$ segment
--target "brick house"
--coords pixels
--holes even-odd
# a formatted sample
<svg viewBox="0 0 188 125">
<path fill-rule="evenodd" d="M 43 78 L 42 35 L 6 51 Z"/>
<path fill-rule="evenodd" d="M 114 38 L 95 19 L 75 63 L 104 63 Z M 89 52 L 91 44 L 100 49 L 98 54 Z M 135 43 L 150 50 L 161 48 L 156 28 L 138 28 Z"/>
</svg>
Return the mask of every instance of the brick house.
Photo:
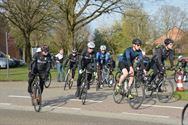
<svg viewBox="0 0 188 125">
<path fill-rule="evenodd" d="M 16 43 L 14 39 L 9 34 L 8 41 L 8 51 L 11 58 L 14 57 L 19 59 L 23 58 L 21 56 L 21 54 L 19 50 L 16 46 Z M 5 32 L 2 30 L 0 30 L 0 51 L 4 52 L 6 55 L 6 45 Z"/>
</svg>

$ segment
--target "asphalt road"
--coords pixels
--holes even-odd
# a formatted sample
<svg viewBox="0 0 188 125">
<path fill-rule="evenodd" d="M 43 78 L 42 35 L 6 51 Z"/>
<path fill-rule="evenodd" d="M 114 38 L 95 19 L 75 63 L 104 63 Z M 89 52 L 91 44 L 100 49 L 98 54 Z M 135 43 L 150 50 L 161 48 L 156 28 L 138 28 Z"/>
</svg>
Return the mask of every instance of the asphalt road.
<svg viewBox="0 0 188 125">
<path fill-rule="evenodd" d="M 56 125 L 61 123 L 66 124 L 70 123 L 70 124 L 104 124 L 116 124 L 116 123 L 112 121 L 118 121 L 117 124 L 138 125 L 142 124 L 147 125 L 180 125 L 180 121 L 181 113 L 182 109 L 187 102 L 185 101 L 181 101 L 178 99 L 173 98 L 169 103 L 159 103 L 157 99 L 153 98 L 145 100 L 143 105 L 137 110 L 134 110 L 128 105 L 126 99 L 120 104 L 114 103 L 112 96 L 112 88 L 104 87 L 105 88 L 96 92 L 95 86 L 91 87 L 91 88 L 88 92 L 88 99 L 85 106 L 81 104 L 80 100 L 76 99 L 74 95 L 76 88 L 75 86 L 70 90 L 63 91 L 63 83 L 58 83 L 54 81 L 50 87 L 50 88 L 44 90 L 43 97 L 43 105 L 42 109 L 40 113 L 36 113 L 31 105 L 31 100 L 29 95 L 27 92 L 27 82 L 18 82 L 0 82 L 0 124 L 4 125 L 27 124 L 35 124 L 38 120 L 39 124 L 52 123 L 53 120 Z M 80 119 L 90 119 L 85 121 Z M 70 115 L 72 117 L 69 119 Z"/>
<path fill-rule="evenodd" d="M 0 112 L 0 125 L 165 125 L 165 124 L 149 122 L 147 121 L 146 121 L 126 120 L 110 118 L 97 117 L 85 116 L 69 114 L 50 113 L 46 112 L 41 113 L 37 113 L 30 111 L 25 111 L 11 110 L 7 110 L 1 109 Z"/>
</svg>

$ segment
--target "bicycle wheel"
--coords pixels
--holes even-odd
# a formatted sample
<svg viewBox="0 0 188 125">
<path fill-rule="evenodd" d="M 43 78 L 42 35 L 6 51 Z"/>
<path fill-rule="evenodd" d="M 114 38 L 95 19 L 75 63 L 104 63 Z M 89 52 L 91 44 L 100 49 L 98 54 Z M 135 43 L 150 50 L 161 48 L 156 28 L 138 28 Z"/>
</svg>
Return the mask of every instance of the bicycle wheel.
<svg viewBox="0 0 188 125">
<path fill-rule="evenodd" d="M 160 102 L 165 103 L 169 101 L 172 97 L 174 93 L 174 87 L 172 82 L 170 81 L 172 80 L 169 80 L 165 78 L 164 78 L 159 85 L 157 89 L 157 97 Z"/>
<path fill-rule="evenodd" d="M 51 83 L 51 73 L 49 73 L 47 78 L 46 78 L 45 82 L 44 86 L 45 84 L 45 88 L 49 88 L 49 87 Z"/>
<path fill-rule="evenodd" d="M 183 69 L 177 68 L 179 69 L 175 70 L 174 75 L 174 80 L 177 84 L 178 78 L 178 77 L 183 74 L 184 74 L 182 70 Z M 182 79 L 183 81 L 183 76 Z"/>
<path fill-rule="evenodd" d="M 41 98 L 42 100 L 41 94 L 41 90 L 38 84 L 36 84 L 33 86 L 32 93 L 32 103 L 34 107 L 34 109 L 36 112 L 40 112 L 42 103 L 42 102 Z"/>
<path fill-rule="evenodd" d="M 85 83 L 83 83 L 81 88 L 80 97 L 82 101 L 83 106 L 84 105 L 86 101 L 87 95 L 87 85 L 86 87 Z"/>
<path fill-rule="evenodd" d="M 182 111 L 181 118 L 181 125 L 188 125 L 188 104 L 186 104 L 183 109 Z"/>
<path fill-rule="evenodd" d="M 72 82 L 71 77 L 69 77 L 70 79 L 69 78 L 69 82 L 68 86 L 69 84 L 69 89 L 71 89 L 73 85 L 73 80 Z"/>
<path fill-rule="evenodd" d="M 124 97 L 122 93 L 121 94 L 121 90 L 117 91 L 116 87 L 117 83 L 116 82 L 113 88 L 113 99 L 115 103 L 120 104 Z"/>
<path fill-rule="evenodd" d="M 65 78 L 64 90 L 67 88 L 65 87 L 69 84 L 70 74 L 70 70 L 68 70 L 66 75 Z"/>
<path fill-rule="evenodd" d="M 114 79 L 114 75 L 112 75 L 114 74 L 110 75 L 110 77 L 108 81 L 108 87 L 112 87 L 115 81 Z"/>
<path fill-rule="evenodd" d="M 128 101 L 131 108 L 136 109 L 138 109 L 141 105 L 142 104 L 144 99 L 145 99 L 145 88 L 143 83 L 139 81 L 136 81 L 135 83 L 134 81 L 129 89 L 128 94 L 132 96 L 132 98 L 129 98 L 128 96 Z"/>
<path fill-rule="evenodd" d="M 119 79 L 121 75 L 121 71 L 117 71 L 119 72 L 116 72 L 115 77 L 115 82 L 119 82 Z"/>
</svg>

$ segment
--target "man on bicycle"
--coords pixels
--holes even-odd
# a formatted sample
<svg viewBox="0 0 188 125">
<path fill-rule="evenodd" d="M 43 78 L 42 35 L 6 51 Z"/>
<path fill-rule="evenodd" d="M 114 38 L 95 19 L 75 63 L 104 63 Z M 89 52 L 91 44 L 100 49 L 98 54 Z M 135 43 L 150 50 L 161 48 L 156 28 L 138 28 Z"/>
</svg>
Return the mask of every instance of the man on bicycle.
<svg viewBox="0 0 188 125">
<path fill-rule="evenodd" d="M 120 70 L 122 71 L 122 75 L 120 77 L 119 82 L 116 87 L 116 90 L 119 91 L 122 86 L 122 84 L 125 79 L 128 75 L 129 73 L 129 76 L 130 74 L 129 79 L 130 77 L 128 85 L 130 87 L 133 81 L 134 73 L 133 65 L 134 59 L 138 58 L 138 59 L 142 60 L 143 56 L 142 52 L 140 48 L 142 44 L 142 41 L 141 40 L 136 38 L 137 39 L 133 39 L 132 43 L 132 47 L 130 47 L 126 49 L 125 50 L 121 59 L 119 63 Z M 133 98 L 131 94 L 127 96 L 129 97 L 127 98 Z"/>
<path fill-rule="evenodd" d="M 105 45 L 101 45 L 100 48 L 100 52 L 97 52 L 96 57 L 97 68 L 100 68 L 97 70 L 102 70 L 109 60 L 110 55 L 109 52 L 106 51 L 106 46 Z M 101 74 L 102 75 L 100 71 L 98 74 L 99 82 L 103 81 L 102 80 Z M 101 86 L 99 87 L 102 87 L 102 83 Z"/>
<path fill-rule="evenodd" d="M 78 60 L 77 50 L 75 49 L 73 49 L 71 54 L 69 56 L 65 63 L 65 65 L 66 67 L 68 62 L 69 67 L 68 68 L 72 70 L 72 77 L 71 81 L 75 80 L 74 79 L 76 68 L 77 68 Z"/>
<path fill-rule="evenodd" d="M 47 45 L 45 45 L 41 47 L 41 51 L 37 52 L 34 54 L 31 62 L 29 68 L 30 71 L 28 75 L 29 76 L 28 85 L 28 91 L 31 95 L 32 93 L 32 82 L 33 82 L 35 77 L 37 73 L 39 74 L 40 82 L 41 93 L 43 92 L 44 82 L 45 84 L 45 79 L 47 76 L 50 70 L 51 66 L 51 58 L 49 53 L 49 49 Z"/>
<path fill-rule="evenodd" d="M 148 70 L 151 68 L 153 68 L 154 73 L 153 74 L 151 78 L 151 82 L 153 80 L 158 73 L 160 73 L 161 76 L 163 76 L 165 72 L 165 66 L 164 62 L 168 57 L 170 62 L 171 68 L 172 70 L 174 67 L 174 62 L 173 64 L 174 57 L 174 53 L 172 49 L 174 41 L 171 39 L 168 38 L 164 40 L 164 45 L 161 45 L 155 48 L 154 49 L 153 55 L 150 63 L 149 67 L 147 67 L 147 71 Z M 158 90 L 161 91 L 161 89 Z"/>
<path fill-rule="evenodd" d="M 88 74 L 88 76 L 87 80 L 90 81 L 92 77 L 92 74 L 92 73 L 96 67 L 95 64 L 96 63 L 95 60 L 95 56 L 96 54 L 94 50 L 95 46 L 94 42 L 90 42 L 87 44 L 87 48 L 83 49 L 83 50 L 80 56 L 79 65 L 79 73 L 77 81 L 77 90 L 75 94 L 77 98 L 78 97 L 79 97 L 80 94 L 81 82 L 83 75 L 84 70 L 86 69 L 90 71 L 91 71 L 91 74 Z M 89 83 L 88 86 L 89 88 Z"/>
</svg>

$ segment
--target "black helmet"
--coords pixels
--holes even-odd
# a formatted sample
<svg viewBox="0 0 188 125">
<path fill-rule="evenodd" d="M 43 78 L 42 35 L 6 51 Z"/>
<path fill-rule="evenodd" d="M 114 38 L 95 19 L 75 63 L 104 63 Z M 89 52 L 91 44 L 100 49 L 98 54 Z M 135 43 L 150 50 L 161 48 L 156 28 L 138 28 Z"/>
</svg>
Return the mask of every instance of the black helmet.
<svg viewBox="0 0 188 125">
<path fill-rule="evenodd" d="M 174 42 L 172 39 L 168 38 L 164 40 L 164 43 L 166 46 L 171 43 L 175 43 Z"/>
<path fill-rule="evenodd" d="M 41 51 L 48 52 L 49 51 L 49 47 L 47 45 L 43 45 L 42 47 L 41 45 Z"/>
<path fill-rule="evenodd" d="M 142 45 L 142 41 L 140 39 L 136 38 L 137 39 L 133 39 L 132 44 L 141 45 Z"/>
</svg>

